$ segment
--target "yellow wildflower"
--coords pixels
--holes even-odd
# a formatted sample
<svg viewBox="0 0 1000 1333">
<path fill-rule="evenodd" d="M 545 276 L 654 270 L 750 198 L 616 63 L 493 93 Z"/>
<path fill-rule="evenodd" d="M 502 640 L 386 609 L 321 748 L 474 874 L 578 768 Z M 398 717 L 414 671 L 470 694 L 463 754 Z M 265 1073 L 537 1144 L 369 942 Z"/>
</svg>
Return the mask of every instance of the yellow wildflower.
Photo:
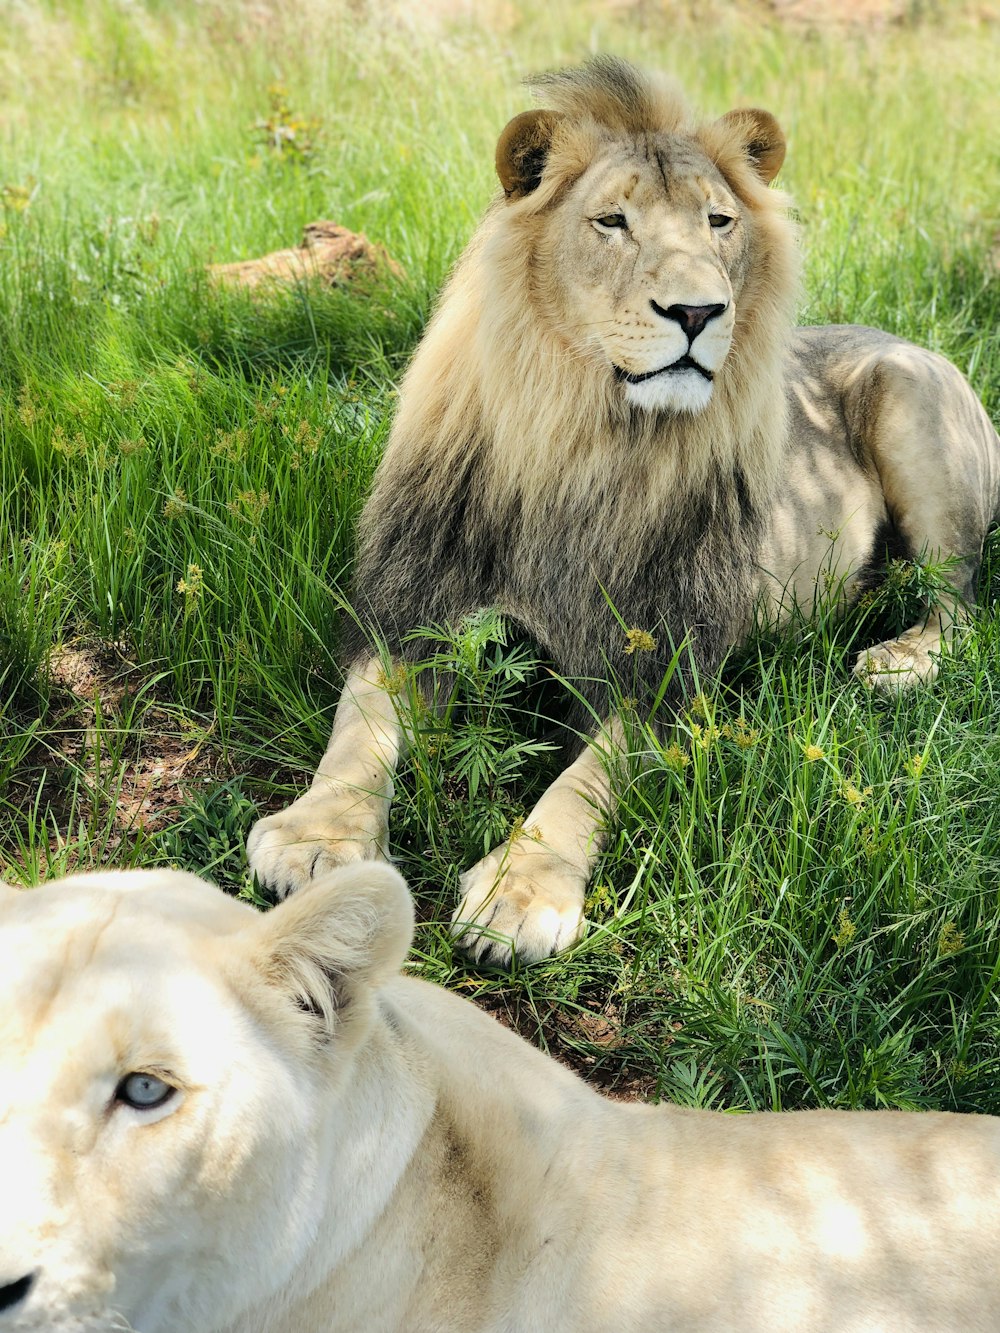
<svg viewBox="0 0 1000 1333">
<path fill-rule="evenodd" d="M 839 790 L 841 796 L 847 804 L 854 808 L 859 809 L 863 807 L 868 799 L 872 795 L 873 789 L 870 785 L 863 789 L 859 789 L 856 784 L 848 780 L 842 780 Z"/>
<path fill-rule="evenodd" d="M 603 883 L 595 886 L 586 898 L 584 908 L 585 915 L 590 918 L 606 915 L 613 912 L 616 906 L 616 898 L 613 890 L 610 885 Z"/>
<path fill-rule="evenodd" d="M 682 772 L 690 763 L 690 759 L 678 743 L 674 742 L 666 749 L 663 755 L 665 766 L 676 772 Z"/>
<path fill-rule="evenodd" d="M 175 589 L 185 597 L 185 616 L 191 613 L 204 591 L 203 571 L 199 565 L 192 563 L 187 566 L 186 577 L 179 579 Z"/>
<path fill-rule="evenodd" d="M 162 512 L 164 517 L 172 521 L 181 517 L 187 509 L 187 500 L 186 493 L 182 488 L 178 488 L 165 501 Z"/>
<path fill-rule="evenodd" d="M 733 740 L 737 746 L 743 749 L 748 749 L 757 744 L 760 738 L 760 731 L 748 725 L 742 714 L 729 731 L 729 738 Z"/>
<path fill-rule="evenodd" d="M 656 648 L 656 640 L 648 631 L 638 628 L 633 628 L 626 631 L 627 646 L 625 650 L 626 655 L 630 655 L 635 652 L 653 652 Z"/>
<path fill-rule="evenodd" d="M 526 825 L 524 814 L 515 817 L 512 822 L 507 843 L 512 844 L 524 837 L 535 842 L 540 842 L 543 836 L 541 828 L 537 825 Z"/>
<path fill-rule="evenodd" d="M 841 909 L 838 918 L 838 929 L 832 940 L 838 949 L 843 949 L 851 943 L 856 935 L 856 926 L 851 920 L 846 909 Z"/>
<path fill-rule="evenodd" d="M 270 504 L 270 494 L 265 490 L 258 491 L 250 490 L 239 491 L 236 499 L 227 503 L 227 509 L 234 515 L 252 521 L 259 521 L 264 511 Z"/>
<path fill-rule="evenodd" d="M 61 425 L 56 425 L 51 438 L 52 448 L 63 457 L 75 458 L 80 456 L 86 452 L 87 446 L 85 438 L 81 432 L 76 432 L 72 438 L 67 437 Z"/>
<path fill-rule="evenodd" d="M 33 397 L 31 389 L 27 383 L 22 383 L 18 393 L 18 414 L 22 423 L 26 427 L 31 427 L 35 422 L 39 414 L 38 407 Z"/>
<path fill-rule="evenodd" d="M 802 751 L 806 762 L 811 763 L 817 762 L 825 757 L 825 751 L 818 745 L 814 744 L 802 745 Z"/>
<path fill-rule="evenodd" d="M 376 676 L 377 684 L 391 697 L 398 697 L 406 687 L 407 679 L 407 669 L 402 663 L 396 663 L 391 673 L 386 672 L 385 668 L 380 666 Z"/>
<path fill-rule="evenodd" d="M 964 933 L 959 929 L 955 922 L 948 920 L 943 925 L 939 936 L 937 953 L 939 958 L 948 956 L 957 953 L 964 947 L 965 941 Z"/>
<path fill-rule="evenodd" d="M 248 433 L 246 428 L 241 427 L 230 431 L 217 430 L 216 435 L 216 440 L 211 450 L 213 456 L 223 457 L 229 461 L 237 461 L 246 455 L 248 448 Z"/>
</svg>

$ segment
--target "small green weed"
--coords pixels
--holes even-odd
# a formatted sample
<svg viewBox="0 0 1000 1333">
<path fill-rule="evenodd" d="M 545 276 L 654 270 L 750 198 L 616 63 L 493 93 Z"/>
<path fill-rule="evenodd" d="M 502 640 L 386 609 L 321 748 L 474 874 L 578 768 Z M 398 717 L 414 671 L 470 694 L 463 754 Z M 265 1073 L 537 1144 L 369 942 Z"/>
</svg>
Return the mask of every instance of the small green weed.
<svg viewBox="0 0 1000 1333">
<path fill-rule="evenodd" d="M 154 839 L 154 844 L 165 861 L 182 869 L 206 876 L 227 889 L 243 888 L 247 882 L 245 850 L 246 838 L 259 812 L 255 803 L 246 793 L 242 780 L 234 779 L 207 787 L 192 794 L 174 822 Z"/>
<path fill-rule="evenodd" d="M 303 117 L 292 112 L 289 107 L 287 90 L 283 85 L 273 84 L 267 89 L 269 105 L 267 116 L 255 122 L 252 131 L 252 138 L 277 160 L 299 166 L 309 163 L 317 153 L 321 122 L 316 117 Z"/>
</svg>

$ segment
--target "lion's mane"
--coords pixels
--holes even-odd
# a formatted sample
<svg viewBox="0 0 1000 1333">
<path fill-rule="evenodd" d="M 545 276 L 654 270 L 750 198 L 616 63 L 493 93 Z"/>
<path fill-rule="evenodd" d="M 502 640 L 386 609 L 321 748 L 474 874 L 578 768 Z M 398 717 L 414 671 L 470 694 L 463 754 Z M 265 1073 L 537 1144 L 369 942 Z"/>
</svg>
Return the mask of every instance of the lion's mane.
<svg viewBox="0 0 1000 1333">
<path fill-rule="evenodd" d="M 606 709 L 609 678 L 631 694 L 658 690 L 676 645 L 687 635 L 698 669 L 711 672 L 752 620 L 757 552 L 785 447 L 785 358 L 797 288 L 797 251 L 784 196 L 759 180 L 730 121 L 694 126 L 675 88 L 610 57 L 577 70 L 548 75 L 537 81 L 546 105 L 560 114 L 536 188 L 518 200 L 495 199 L 449 281 L 404 381 L 394 428 L 362 518 L 353 599 L 360 621 L 346 632 L 346 656 L 357 657 L 372 635 L 409 658 L 426 650 L 415 627 L 452 623 L 482 606 L 497 607 L 539 642 L 563 675 L 575 679 L 592 708 Z M 753 220 L 750 256 L 731 347 L 708 407 L 697 415 L 643 411 L 627 403 L 609 375 L 598 375 L 570 347 L 551 276 L 560 259 L 551 226 L 561 197 L 609 137 L 665 133 L 687 136 L 715 163 Z M 629 655 L 626 629 L 649 630 L 657 650 Z"/>
</svg>

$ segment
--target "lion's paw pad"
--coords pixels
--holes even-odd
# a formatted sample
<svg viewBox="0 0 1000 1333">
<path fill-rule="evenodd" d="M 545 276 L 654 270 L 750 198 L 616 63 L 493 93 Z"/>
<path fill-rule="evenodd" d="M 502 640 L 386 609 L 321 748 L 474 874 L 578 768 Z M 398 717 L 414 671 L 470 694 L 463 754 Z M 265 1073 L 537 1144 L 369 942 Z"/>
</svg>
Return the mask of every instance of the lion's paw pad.
<svg viewBox="0 0 1000 1333">
<path fill-rule="evenodd" d="M 901 639 L 884 642 L 861 652 L 852 671 L 868 689 L 891 693 L 899 693 L 917 684 L 932 682 L 938 672 L 938 666 L 928 651 L 912 641 Z"/>
<path fill-rule="evenodd" d="M 328 808 L 319 803 L 312 805 L 307 796 L 286 809 L 259 820 L 250 833 L 247 844 L 247 854 L 251 869 L 262 886 L 282 898 L 304 887 L 314 879 L 339 866 L 363 860 L 379 859 L 385 856 L 384 838 L 378 829 L 369 830 L 353 822 L 347 825 L 332 817 Z"/>
<path fill-rule="evenodd" d="M 583 907 L 585 879 L 556 856 L 537 858 L 552 863 L 547 867 L 540 864 L 520 871 L 515 864 L 503 866 L 490 857 L 462 876 L 462 900 L 453 918 L 452 927 L 458 945 L 477 964 L 508 966 L 514 956 L 522 963 L 538 961 L 569 948 L 584 932 Z"/>
</svg>

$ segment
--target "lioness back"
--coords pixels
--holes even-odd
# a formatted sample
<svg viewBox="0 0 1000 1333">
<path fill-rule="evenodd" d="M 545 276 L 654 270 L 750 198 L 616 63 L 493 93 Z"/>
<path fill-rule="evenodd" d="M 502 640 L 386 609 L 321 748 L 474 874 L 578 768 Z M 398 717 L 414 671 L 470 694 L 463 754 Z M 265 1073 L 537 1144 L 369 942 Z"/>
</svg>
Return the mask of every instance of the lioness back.
<svg viewBox="0 0 1000 1333">
<path fill-rule="evenodd" d="M 1000 1124 L 991 1118 L 940 1114 L 813 1112 L 740 1116 L 612 1103 L 463 999 L 399 972 L 413 929 L 407 888 L 391 867 L 371 863 L 340 870 L 262 916 L 194 877 L 171 871 L 81 876 L 25 892 L 0 891 L 0 1332 L 21 1333 L 358 1333 L 645 1333 L 650 1329 L 708 1332 L 983 1333 L 1000 1327 Z"/>
</svg>

